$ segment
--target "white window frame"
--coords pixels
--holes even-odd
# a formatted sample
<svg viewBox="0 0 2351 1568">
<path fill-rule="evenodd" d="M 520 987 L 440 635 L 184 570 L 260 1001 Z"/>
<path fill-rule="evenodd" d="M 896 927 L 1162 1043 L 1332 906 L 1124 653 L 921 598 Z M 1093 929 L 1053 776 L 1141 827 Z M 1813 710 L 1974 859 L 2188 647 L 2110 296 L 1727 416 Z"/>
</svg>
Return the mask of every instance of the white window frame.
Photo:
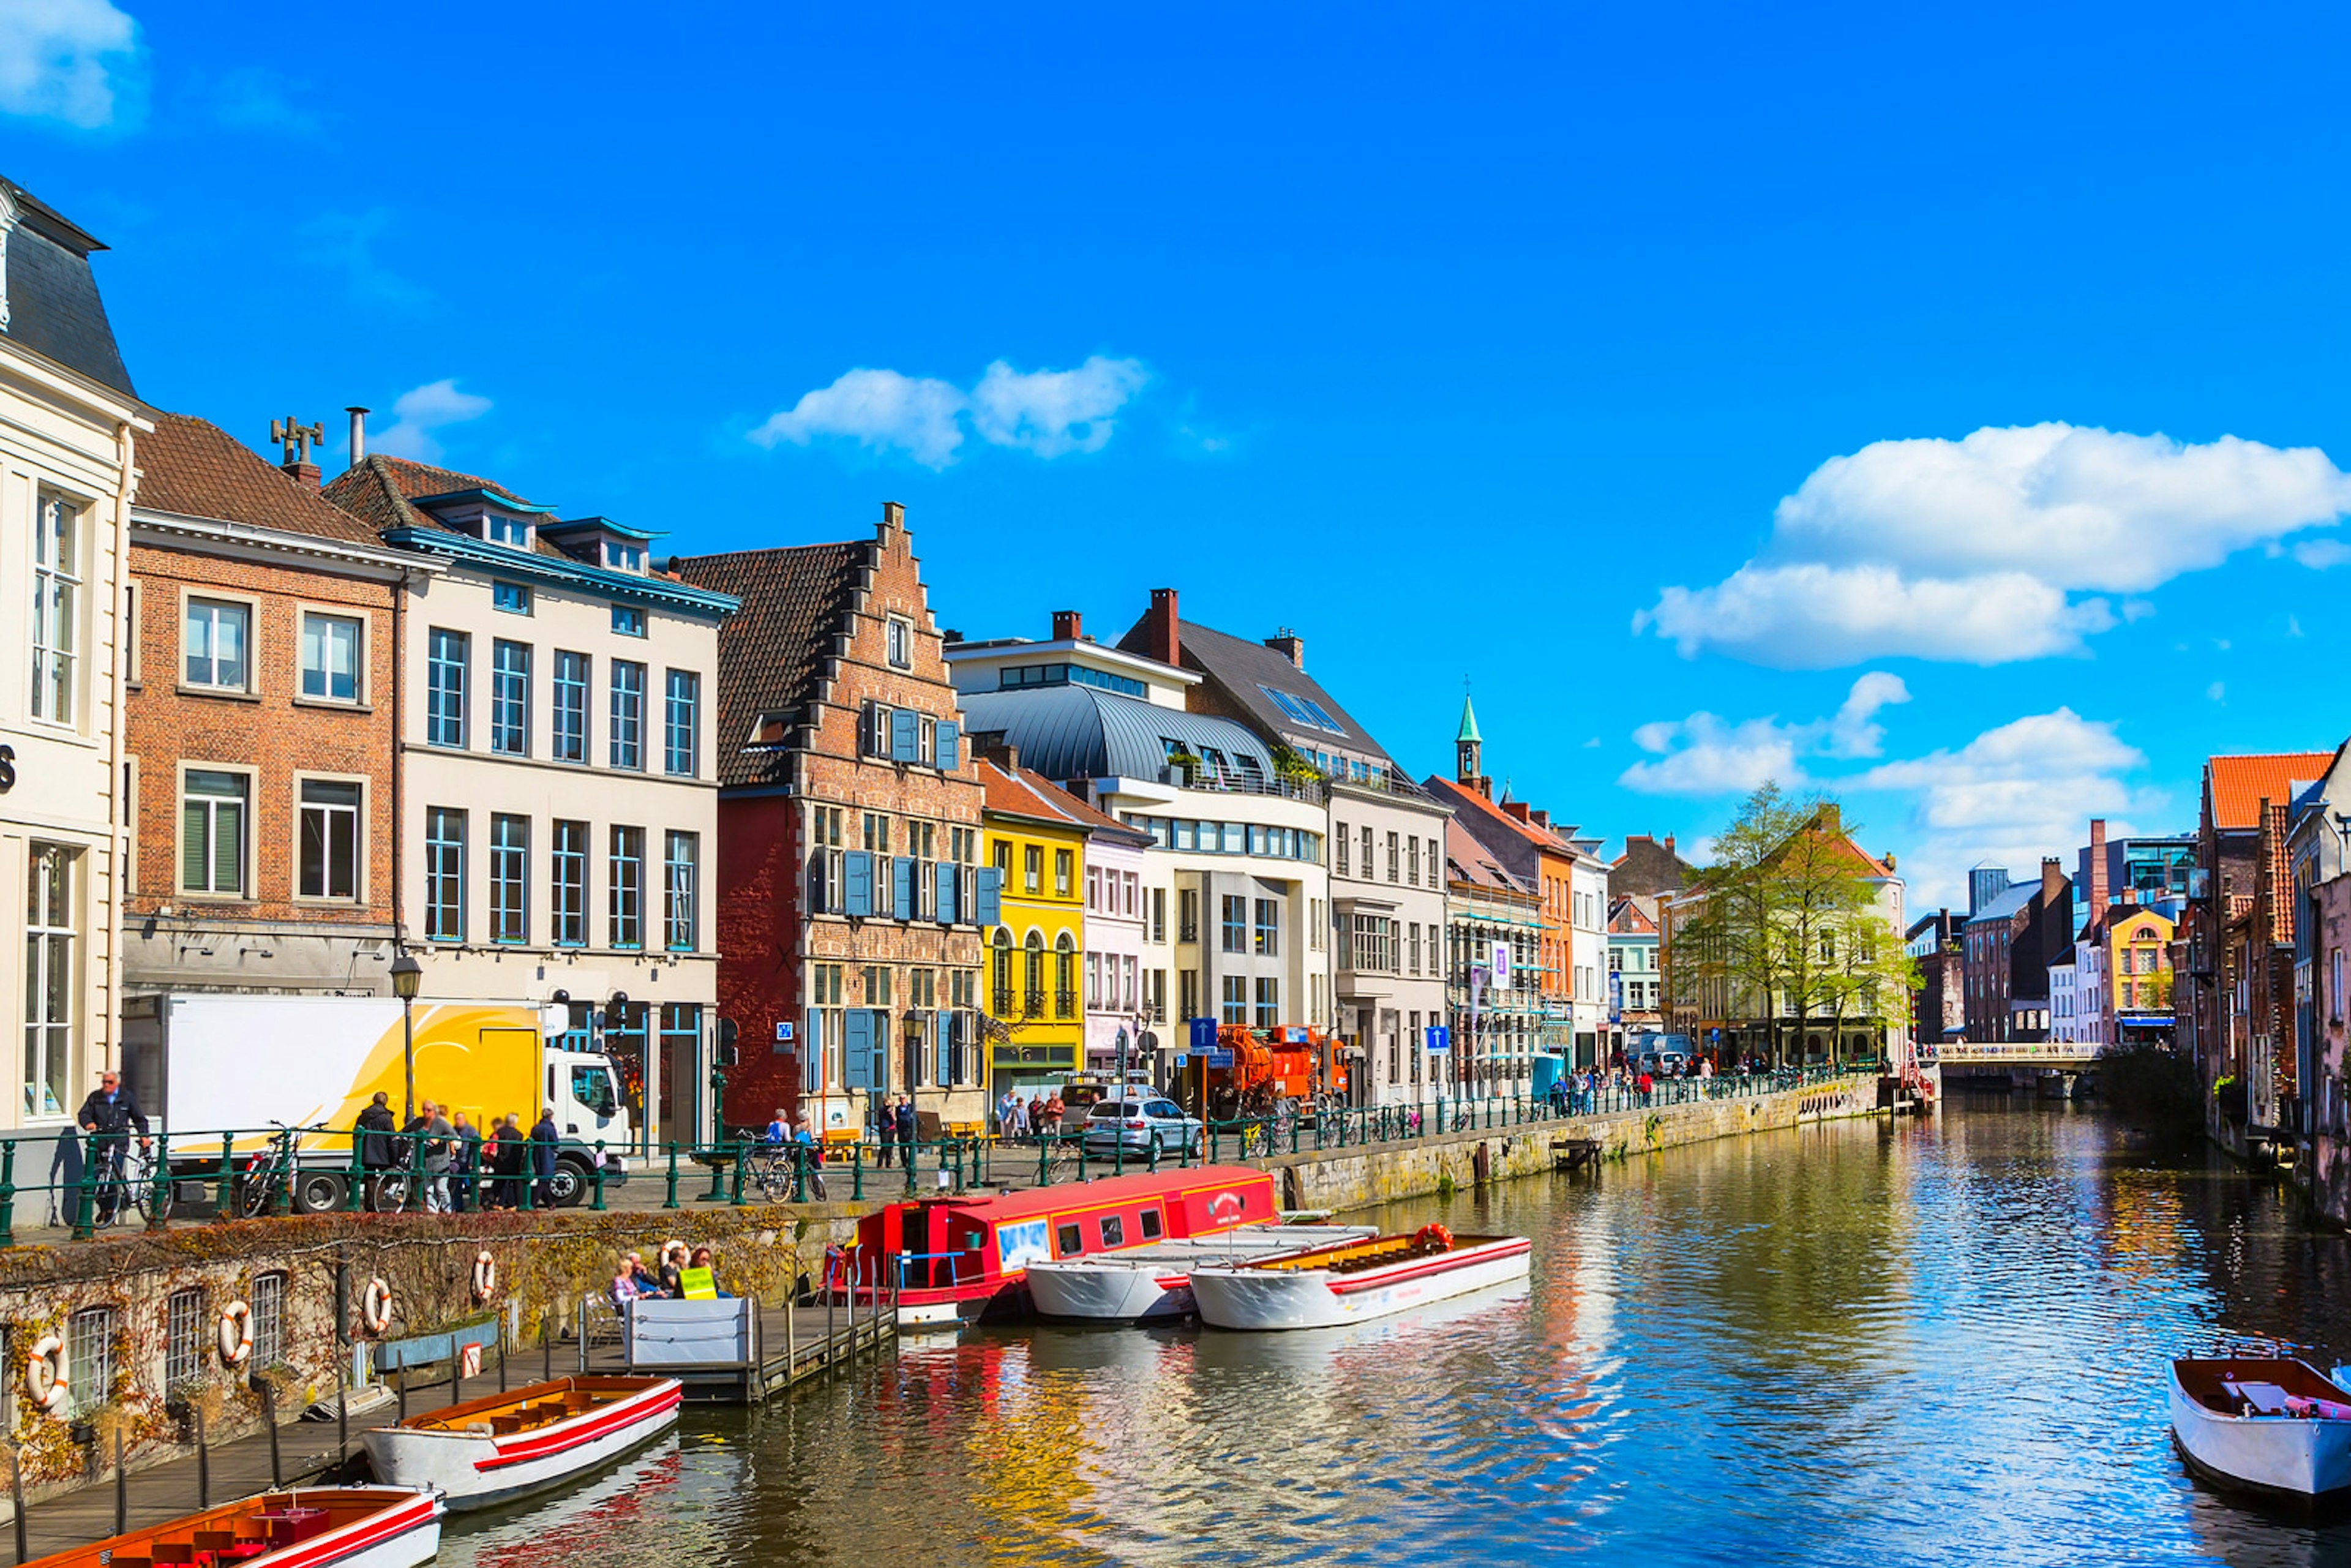
<svg viewBox="0 0 2351 1568">
<path fill-rule="evenodd" d="M 258 600 L 253 596 L 196 585 L 183 585 L 180 599 L 179 637 L 175 664 L 178 691 L 193 695 L 254 695 L 260 690 L 258 653 L 260 617 Z M 239 684 L 192 679 L 189 671 L 190 622 L 199 601 L 207 604 L 241 610 L 245 616 L 244 680 Z M 219 661 L 215 653 L 211 660 L 216 670 Z"/>
<path fill-rule="evenodd" d="M 210 901 L 251 902 L 256 896 L 254 886 L 257 769 L 250 764 L 218 762 L 183 758 L 178 761 L 173 808 L 172 887 L 184 896 Z M 184 842 L 190 773 L 199 771 L 241 776 L 245 782 L 239 854 L 239 891 L 225 893 L 190 886 L 185 881 Z M 207 812 L 207 865 L 216 831 L 211 826 L 213 813 Z M 204 800 L 226 799 L 208 796 Z"/>
<path fill-rule="evenodd" d="M 290 901 L 298 904 L 348 906 L 369 902 L 368 853 L 371 779 L 363 775 L 305 771 L 292 775 L 292 807 L 288 851 Z M 303 893 L 305 819 L 313 809 L 334 815 L 348 811 L 352 817 L 353 893 L 349 895 Z M 323 804 L 314 807 L 303 799 L 303 786 L 309 782 L 356 786 L 360 793 L 353 807 Z M 330 859 L 325 883 L 331 884 Z"/>
<path fill-rule="evenodd" d="M 53 1070 L 47 1074 L 26 1077 L 24 1089 L 29 1100 L 54 1077 L 66 1091 L 54 1109 L 29 1103 L 24 1113 L 27 1122 L 71 1115 L 70 1095 L 76 1082 L 84 1004 L 81 970 L 87 956 L 88 904 L 82 894 L 88 873 L 79 846 L 34 839 L 27 842 L 26 867 L 27 881 L 25 973 L 27 1009 L 54 989 L 63 1001 L 63 1016 L 25 1019 L 20 1039 L 26 1056 Z M 30 896 L 35 880 L 34 860 L 45 854 L 56 856 L 64 864 L 63 924 L 33 922 Z M 45 984 L 58 956 L 57 937 L 63 939 L 62 961 L 67 971 L 62 987 Z M 59 1050 L 64 1055 L 63 1073 L 55 1072 L 52 1053 Z"/>
<path fill-rule="evenodd" d="M 296 672 L 294 700 L 297 704 L 350 709 L 366 709 L 371 702 L 370 664 L 373 628 L 370 613 L 364 609 L 327 602 L 298 601 L 295 604 L 296 644 L 295 652 Z M 353 654 L 353 695 L 348 698 L 308 695 L 305 690 L 304 646 L 309 620 L 313 617 L 356 623 L 357 629 Z"/>
<path fill-rule="evenodd" d="M 912 622 L 907 618 L 894 614 L 885 616 L 885 661 L 891 668 L 904 670 L 912 669 L 914 651 L 914 630 Z"/>
<path fill-rule="evenodd" d="M 86 705 L 82 700 L 88 617 L 80 612 L 86 602 L 92 530 L 89 519 L 96 501 L 43 486 L 36 490 L 31 567 L 33 604 L 28 715 L 33 720 L 68 729 L 76 727 Z M 70 508 L 72 552 L 70 566 L 57 559 L 44 559 L 44 547 L 51 538 L 52 508 Z M 46 584 L 65 609 L 61 616 L 43 612 Z M 60 621 L 71 630 L 63 638 L 54 634 Z M 48 678 L 52 668 L 62 670 L 62 682 Z M 44 703 L 45 690 L 57 694 L 56 703 Z"/>
</svg>

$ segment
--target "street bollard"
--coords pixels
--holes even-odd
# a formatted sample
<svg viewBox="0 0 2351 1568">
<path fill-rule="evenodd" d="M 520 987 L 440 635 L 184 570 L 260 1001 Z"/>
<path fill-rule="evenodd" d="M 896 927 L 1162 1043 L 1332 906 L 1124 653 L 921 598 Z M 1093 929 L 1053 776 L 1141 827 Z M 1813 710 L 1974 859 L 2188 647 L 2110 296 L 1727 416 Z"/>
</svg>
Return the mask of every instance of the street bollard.
<svg viewBox="0 0 2351 1568">
<path fill-rule="evenodd" d="M 739 1138 L 736 1144 L 733 1167 L 730 1202 L 733 1207 L 742 1207 L 745 1201 L 744 1191 L 745 1167 L 745 1145 Z"/>
<path fill-rule="evenodd" d="M 16 1191 L 14 1174 L 16 1145 L 14 1139 L 0 1142 L 0 1248 L 13 1247 L 16 1241 L 14 1228 L 14 1205 Z"/>
<path fill-rule="evenodd" d="M 78 1192 L 73 1239 L 87 1240 L 94 1235 L 95 1179 L 96 1166 L 94 1154 L 98 1140 L 93 1136 L 84 1152 L 82 1166 L 77 1185 Z"/>
<path fill-rule="evenodd" d="M 662 1207 L 674 1210 L 680 1207 L 678 1194 L 678 1145 L 673 1139 L 668 1145 L 666 1199 Z"/>
<path fill-rule="evenodd" d="M 606 1143 L 601 1139 L 595 1143 L 595 1162 L 592 1173 L 593 1194 L 591 1207 L 592 1211 L 606 1211 L 605 1190 Z"/>
<path fill-rule="evenodd" d="M 168 1229 L 171 1189 L 168 1134 L 158 1133 L 155 1140 L 156 1147 L 151 1210 L 146 1228 L 152 1232 Z"/>
<path fill-rule="evenodd" d="M 225 1218 L 234 1214 L 233 1195 L 234 1167 L 234 1134 L 223 1133 L 217 1190 L 215 1199 L 217 1215 Z"/>
</svg>

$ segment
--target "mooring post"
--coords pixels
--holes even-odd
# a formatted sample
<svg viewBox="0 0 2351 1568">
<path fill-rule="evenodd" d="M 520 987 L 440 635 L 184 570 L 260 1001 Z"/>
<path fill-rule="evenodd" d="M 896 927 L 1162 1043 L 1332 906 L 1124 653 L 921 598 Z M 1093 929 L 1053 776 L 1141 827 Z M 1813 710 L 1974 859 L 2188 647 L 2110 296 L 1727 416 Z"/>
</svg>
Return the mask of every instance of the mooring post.
<svg viewBox="0 0 2351 1568">
<path fill-rule="evenodd" d="M 124 1442 L 121 1427 L 119 1423 L 114 1428 L 115 1534 L 119 1536 L 127 1532 L 127 1477 L 124 1466 Z"/>
<path fill-rule="evenodd" d="M 203 1406 L 199 1403 L 191 1402 L 195 1423 L 198 1499 L 200 1510 L 209 1507 L 209 1453 L 207 1429 L 208 1425 Z M 20 1534 L 20 1562 L 22 1561 Z M 21 1521 L 21 1502 L 19 1511 Z"/>
<path fill-rule="evenodd" d="M 276 1387 L 270 1379 L 263 1377 L 259 1382 L 269 1441 L 272 1489 L 283 1486 L 279 1430 L 277 1419 Z"/>
<path fill-rule="evenodd" d="M 11 1444 L 8 1450 L 16 1557 L 16 1563 L 21 1565 L 28 1560 L 27 1532 L 18 1448 Z"/>
</svg>

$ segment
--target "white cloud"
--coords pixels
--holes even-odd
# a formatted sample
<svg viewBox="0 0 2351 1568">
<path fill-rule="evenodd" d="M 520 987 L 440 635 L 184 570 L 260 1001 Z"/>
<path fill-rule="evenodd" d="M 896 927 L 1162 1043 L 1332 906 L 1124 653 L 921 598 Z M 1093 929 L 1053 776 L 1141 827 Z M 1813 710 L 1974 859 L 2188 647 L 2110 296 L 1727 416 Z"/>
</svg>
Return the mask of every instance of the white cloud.
<svg viewBox="0 0 2351 1568">
<path fill-rule="evenodd" d="M 2351 480 L 2315 448 L 2279 449 L 2229 435 L 2205 444 L 2047 423 L 2030 427 L 1980 429 L 1962 440 L 1885 440 L 1823 464 L 1779 505 L 1767 547 L 1722 582 L 1707 588 L 1668 587 L 1634 625 L 1675 641 L 1686 656 L 1710 646 L 1751 662 L 1782 667 L 1825 667 L 1895 653 L 1986 664 L 2078 651 L 2085 636 L 2114 626 L 2116 613 L 2102 594 L 2140 594 L 2185 572 L 2215 565 L 2238 549 L 2331 523 L 2351 507 Z M 2326 539 L 2294 546 L 2327 558 Z"/>
<path fill-rule="evenodd" d="M 434 433 L 445 426 L 477 419 L 493 408 L 491 399 L 458 391 L 454 377 L 422 385 L 402 394 L 392 404 L 394 422 L 378 433 L 371 432 L 368 444 L 371 450 L 428 463 L 439 463 L 444 452 Z"/>
<path fill-rule="evenodd" d="M 2205 691 L 2208 699 L 2216 703 L 2226 703 L 2226 686 L 2224 682 L 2216 681 L 2210 684 Z"/>
<path fill-rule="evenodd" d="M 99 129 L 114 123 L 120 109 L 125 76 L 137 59 L 136 24 L 107 0 L 9 0 L 0 6 L 0 113 L 57 120 L 84 129 Z"/>
<path fill-rule="evenodd" d="M 993 361 L 969 393 L 943 379 L 910 377 L 888 369 L 852 369 L 829 386 L 804 393 L 791 409 L 778 412 L 748 433 L 750 440 L 770 449 L 784 442 L 804 446 L 819 436 L 847 438 L 874 451 L 901 450 L 925 466 L 939 470 L 956 462 L 966 436 L 964 422 L 987 444 L 1027 451 L 1044 459 L 1102 449 L 1115 431 L 1114 416 L 1150 379 L 1141 361 L 1095 356 L 1072 370 L 1020 372 L 1005 361 Z"/>
<path fill-rule="evenodd" d="M 2292 547 L 2291 552 L 2296 562 L 2314 570 L 2326 570 L 2351 560 L 2351 544 L 2337 538 L 2327 538 L 2299 541 Z"/>
<path fill-rule="evenodd" d="M 1734 723 L 1702 710 L 1680 720 L 1648 723 L 1634 730 L 1635 744 L 1656 758 L 1635 762 L 1618 778 L 1622 786 L 1646 793 L 1707 798 L 1750 790 L 1770 780 L 1795 789 L 1810 782 L 1802 761 L 1802 757 L 1865 758 L 1880 755 L 1884 732 L 1874 717 L 1885 706 L 1909 701 L 1907 688 L 1896 675 L 1872 671 L 1857 678 L 1837 713 L 1828 718 L 1787 726 L 1772 716 Z"/>
</svg>

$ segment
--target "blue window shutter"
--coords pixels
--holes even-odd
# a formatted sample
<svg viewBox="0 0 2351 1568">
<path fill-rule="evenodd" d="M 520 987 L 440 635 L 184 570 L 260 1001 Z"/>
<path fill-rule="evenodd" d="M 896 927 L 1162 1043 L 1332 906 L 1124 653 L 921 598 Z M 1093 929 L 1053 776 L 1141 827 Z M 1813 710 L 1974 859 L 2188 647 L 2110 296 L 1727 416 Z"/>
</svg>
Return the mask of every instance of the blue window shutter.
<svg viewBox="0 0 2351 1568">
<path fill-rule="evenodd" d="M 881 737 L 882 724 L 880 706 L 869 699 L 863 706 L 860 727 L 860 752 L 865 755 L 881 755 L 885 749 Z"/>
<path fill-rule="evenodd" d="M 915 862 L 907 857 L 896 857 L 892 860 L 893 911 L 894 918 L 903 921 L 911 921 L 914 918 L 916 906 L 914 873 Z"/>
<path fill-rule="evenodd" d="M 887 1092 L 891 1086 L 890 1060 L 891 1030 L 891 1015 L 885 1009 L 870 1011 L 872 1049 L 872 1066 L 870 1071 L 872 1085 L 877 1092 Z"/>
<path fill-rule="evenodd" d="M 993 866 L 985 866 L 977 869 L 975 904 L 976 924 L 985 927 L 991 927 L 1000 924 L 1000 871 Z"/>
<path fill-rule="evenodd" d="M 950 925 L 957 923 L 958 867 L 950 862 L 940 862 L 935 868 L 937 893 L 935 911 L 938 923 Z"/>
<path fill-rule="evenodd" d="M 936 765 L 942 772 L 954 772 L 959 769 L 959 725 L 954 721 L 941 720 L 936 727 L 935 747 Z"/>
<path fill-rule="evenodd" d="M 873 866 L 872 853 L 864 851 L 852 851 L 844 854 L 844 873 L 845 914 L 856 916 L 870 916 L 873 912 Z"/>
<path fill-rule="evenodd" d="M 890 756 L 896 761 L 912 762 L 918 758 L 918 725 L 920 715 L 914 709 L 893 710 L 890 740 Z"/>
<path fill-rule="evenodd" d="M 851 1009 L 845 1015 L 845 1042 L 843 1058 L 844 1087 L 850 1089 L 871 1089 L 873 1051 L 872 1030 L 873 1015 L 865 1009 Z"/>
</svg>

